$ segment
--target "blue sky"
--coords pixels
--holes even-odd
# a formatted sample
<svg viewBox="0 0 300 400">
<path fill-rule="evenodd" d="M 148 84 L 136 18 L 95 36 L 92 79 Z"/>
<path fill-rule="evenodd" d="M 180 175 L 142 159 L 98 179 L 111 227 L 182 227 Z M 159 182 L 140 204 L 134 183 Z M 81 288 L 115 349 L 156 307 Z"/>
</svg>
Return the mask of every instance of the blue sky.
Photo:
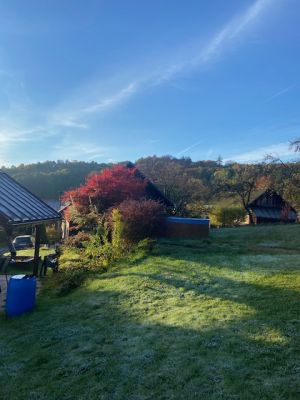
<svg viewBox="0 0 300 400">
<path fill-rule="evenodd" d="M 124 0 L 42 0 L 0 0 L 0 165 L 7 165 L 57 159 L 81 160 L 106 162 L 137 159 L 144 156 L 169 154 L 179 157 L 185 156 L 194 159 L 216 159 L 220 154 L 223 159 L 248 162 L 260 160 L 265 154 L 270 153 L 286 158 L 292 156 L 288 147 L 289 140 L 300 136 L 300 45 L 300 0 L 154 0 L 148 1 Z"/>
</svg>

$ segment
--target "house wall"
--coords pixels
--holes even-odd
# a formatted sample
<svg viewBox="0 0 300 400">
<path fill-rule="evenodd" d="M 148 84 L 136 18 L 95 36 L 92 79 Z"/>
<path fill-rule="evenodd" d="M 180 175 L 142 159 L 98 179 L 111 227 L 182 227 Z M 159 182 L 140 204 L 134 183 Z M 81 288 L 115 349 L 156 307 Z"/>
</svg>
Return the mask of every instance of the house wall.
<svg viewBox="0 0 300 400">
<path fill-rule="evenodd" d="M 291 220 L 283 221 L 281 219 L 275 218 L 268 218 L 258 217 L 254 216 L 252 224 L 259 224 L 276 223 L 295 223 L 295 220 Z"/>
</svg>

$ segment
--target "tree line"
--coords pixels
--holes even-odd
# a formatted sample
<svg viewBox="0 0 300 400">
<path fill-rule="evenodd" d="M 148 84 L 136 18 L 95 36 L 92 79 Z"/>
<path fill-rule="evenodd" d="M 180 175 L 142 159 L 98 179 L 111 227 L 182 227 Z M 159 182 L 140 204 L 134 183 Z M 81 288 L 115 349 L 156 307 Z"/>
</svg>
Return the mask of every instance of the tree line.
<svg viewBox="0 0 300 400">
<path fill-rule="evenodd" d="M 74 161 L 47 161 L 45 162 L 41 162 L 29 164 L 21 164 L 17 166 L 6 167 L 2 167 L 1 170 L 9 175 L 17 181 L 42 199 L 59 199 L 62 194 L 67 190 L 77 187 L 85 181 L 86 177 L 96 172 L 100 171 L 109 166 L 108 164 L 94 162 Z"/>
<path fill-rule="evenodd" d="M 231 205 L 237 207 L 245 208 L 249 202 L 262 191 L 268 188 L 273 188 L 300 211 L 300 161 L 284 163 L 280 160 L 269 160 L 256 164 L 242 164 L 233 162 L 223 163 L 221 159 L 211 160 L 193 161 L 189 158 L 177 158 L 167 155 L 162 157 L 154 156 L 142 158 L 136 161 L 136 167 L 159 188 L 165 196 L 176 204 L 178 215 L 184 215 L 199 216 L 205 214 L 208 208 L 215 205 Z M 3 170 L 38 196 L 44 199 L 58 199 L 66 191 L 78 187 L 85 182 L 86 178 L 111 166 L 111 164 L 77 161 L 48 161 L 46 162 L 2 168 Z"/>
</svg>

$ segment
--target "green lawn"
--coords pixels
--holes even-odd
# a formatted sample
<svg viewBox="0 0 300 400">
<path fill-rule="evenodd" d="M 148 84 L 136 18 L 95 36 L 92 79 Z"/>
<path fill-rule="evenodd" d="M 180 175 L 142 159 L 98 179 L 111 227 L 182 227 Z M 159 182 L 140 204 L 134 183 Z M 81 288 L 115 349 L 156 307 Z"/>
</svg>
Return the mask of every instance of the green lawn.
<svg viewBox="0 0 300 400">
<path fill-rule="evenodd" d="M 48 291 L 40 295 L 37 309 L 28 315 L 7 321 L 0 316 L 0 399 L 55 399 L 59 400 L 90 399 L 124 400 L 169 399 L 252 399 L 257 400 L 300 399 L 300 225 L 290 226 L 248 227 L 212 231 L 210 241 L 161 241 L 150 256 L 130 265 L 123 265 L 88 282 L 80 289 L 65 297 L 56 297 Z"/>
</svg>

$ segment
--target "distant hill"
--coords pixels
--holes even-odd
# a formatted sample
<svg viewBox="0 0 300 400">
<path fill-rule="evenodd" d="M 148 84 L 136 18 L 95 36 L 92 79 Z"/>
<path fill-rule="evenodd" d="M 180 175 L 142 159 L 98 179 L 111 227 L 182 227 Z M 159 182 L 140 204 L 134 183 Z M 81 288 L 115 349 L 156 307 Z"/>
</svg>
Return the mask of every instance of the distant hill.
<svg viewBox="0 0 300 400">
<path fill-rule="evenodd" d="M 2 168 L 2 171 L 8 174 L 35 194 L 44 199 L 58 199 L 65 190 L 77 187 L 85 181 L 86 176 L 94 172 L 102 170 L 110 165 L 108 164 L 94 162 L 72 161 L 46 161 L 46 162 L 24 165 L 14 166 L 7 168 Z"/>
</svg>

